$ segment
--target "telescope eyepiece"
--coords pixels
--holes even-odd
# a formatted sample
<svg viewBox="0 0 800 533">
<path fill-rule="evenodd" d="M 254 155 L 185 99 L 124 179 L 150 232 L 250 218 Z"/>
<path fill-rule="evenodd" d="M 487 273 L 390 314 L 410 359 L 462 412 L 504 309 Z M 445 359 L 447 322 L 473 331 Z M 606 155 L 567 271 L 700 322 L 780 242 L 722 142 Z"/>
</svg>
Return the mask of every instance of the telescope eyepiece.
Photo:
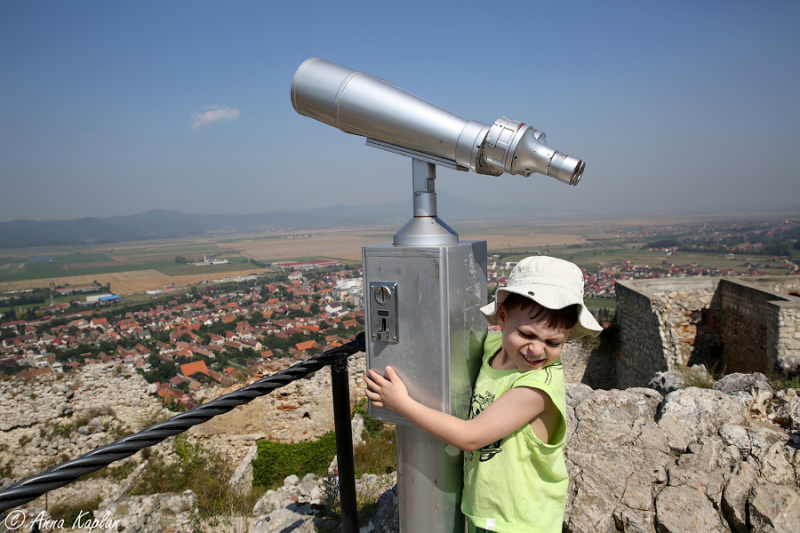
<svg viewBox="0 0 800 533">
<path fill-rule="evenodd" d="M 577 185 L 581 178 L 586 164 L 581 160 L 567 154 L 561 153 L 547 145 L 545 133 L 529 127 L 522 131 L 519 139 L 515 144 L 510 160 L 510 165 L 505 166 L 505 171 L 511 174 L 518 174 L 528 177 L 533 173 L 538 173 L 549 176 L 569 185 Z"/>
</svg>

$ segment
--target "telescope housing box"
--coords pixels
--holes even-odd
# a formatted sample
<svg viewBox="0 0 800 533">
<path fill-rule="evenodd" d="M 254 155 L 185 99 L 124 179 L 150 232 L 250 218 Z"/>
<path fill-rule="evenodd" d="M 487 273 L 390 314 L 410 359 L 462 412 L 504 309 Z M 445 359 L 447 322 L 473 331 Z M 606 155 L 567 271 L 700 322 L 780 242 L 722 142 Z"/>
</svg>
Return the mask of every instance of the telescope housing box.
<svg viewBox="0 0 800 533">
<path fill-rule="evenodd" d="M 386 366 L 392 366 L 406 385 L 410 396 L 424 405 L 464 419 L 468 418 L 474 380 L 479 369 L 487 323 L 480 311 L 487 299 L 487 247 L 485 241 L 463 241 L 455 244 L 432 246 L 403 246 L 383 244 L 363 247 L 367 368 L 383 373 Z M 369 416 L 380 420 L 408 426 L 416 426 L 395 412 L 369 404 Z"/>
</svg>

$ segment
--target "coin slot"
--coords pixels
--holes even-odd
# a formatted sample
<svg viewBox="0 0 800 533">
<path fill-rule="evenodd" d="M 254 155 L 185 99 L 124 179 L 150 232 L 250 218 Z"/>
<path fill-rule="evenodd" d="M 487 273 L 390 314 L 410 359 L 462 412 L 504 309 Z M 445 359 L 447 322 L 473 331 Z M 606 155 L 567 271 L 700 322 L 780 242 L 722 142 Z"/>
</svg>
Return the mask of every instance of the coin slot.
<svg viewBox="0 0 800 533">
<path fill-rule="evenodd" d="M 377 342 L 398 344 L 398 316 L 397 284 L 392 282 L 370 282 L 370 292 L 372 296 L 369 300 L 368 310 L 369 316 L 368 330 L 372 339 Z"/>
</svg>

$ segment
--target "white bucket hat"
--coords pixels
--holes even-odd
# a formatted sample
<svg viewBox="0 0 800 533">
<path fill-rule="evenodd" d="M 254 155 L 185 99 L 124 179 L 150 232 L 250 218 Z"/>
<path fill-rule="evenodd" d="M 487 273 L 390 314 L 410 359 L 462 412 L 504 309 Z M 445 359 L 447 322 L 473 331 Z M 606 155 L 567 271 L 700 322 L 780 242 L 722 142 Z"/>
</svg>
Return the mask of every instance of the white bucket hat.
<svg viewBox="0 0 800 533">
<path fill-rule="evenodd" d="M 494 302 L 480 309 L 490 324 L 498 325 L 497 310 L 511 292 L 531 299 L 548 309 L 560 309 L 575 304 L 579 305 L 578 321 L 570 333 L 568 342 L 588 335 L 596 336 L 603 330 L 583 302 L 583 292 L 584 284 L 582 272 L 578 266 L 568 261 L 546 256 L 536 256 L 523 259 L 514 268 L 509 276 L 507 285 L 497 289 Z"/>
</svg>

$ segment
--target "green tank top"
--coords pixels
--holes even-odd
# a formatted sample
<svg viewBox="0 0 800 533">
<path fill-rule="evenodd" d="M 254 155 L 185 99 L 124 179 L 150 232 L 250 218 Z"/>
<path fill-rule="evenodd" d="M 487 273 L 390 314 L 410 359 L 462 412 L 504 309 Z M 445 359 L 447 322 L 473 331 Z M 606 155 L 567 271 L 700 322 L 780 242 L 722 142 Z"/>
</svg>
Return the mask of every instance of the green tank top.
<svg viewBox="0 0 800 533">
<path fill-rule="evenodd" d="M 476 527 L 498 532 L 561 533 L 568 486 L 568 478 L 563 453 L 566 437 L 566 403 L 563 367 L 560 359 L 548 367 L 523 373 L 518 370 L 498 370 L 491 368 L 489 363 L 502 345 L 502 333 L 489 333 L 484 342 L 483 360 L 475 385 L 470 412 L 471 419 L 504 393 L 514 387 L 525 386 L 541 390 L 549 396 L 561 414 L 561 419 L 550 443 L 546 444 L 539 439 L 527 423 L 510 435 L 479 450 L 465 453 L 464 464 L 464 486 L 461 509 L 470 522 Z"/>
</svg>

